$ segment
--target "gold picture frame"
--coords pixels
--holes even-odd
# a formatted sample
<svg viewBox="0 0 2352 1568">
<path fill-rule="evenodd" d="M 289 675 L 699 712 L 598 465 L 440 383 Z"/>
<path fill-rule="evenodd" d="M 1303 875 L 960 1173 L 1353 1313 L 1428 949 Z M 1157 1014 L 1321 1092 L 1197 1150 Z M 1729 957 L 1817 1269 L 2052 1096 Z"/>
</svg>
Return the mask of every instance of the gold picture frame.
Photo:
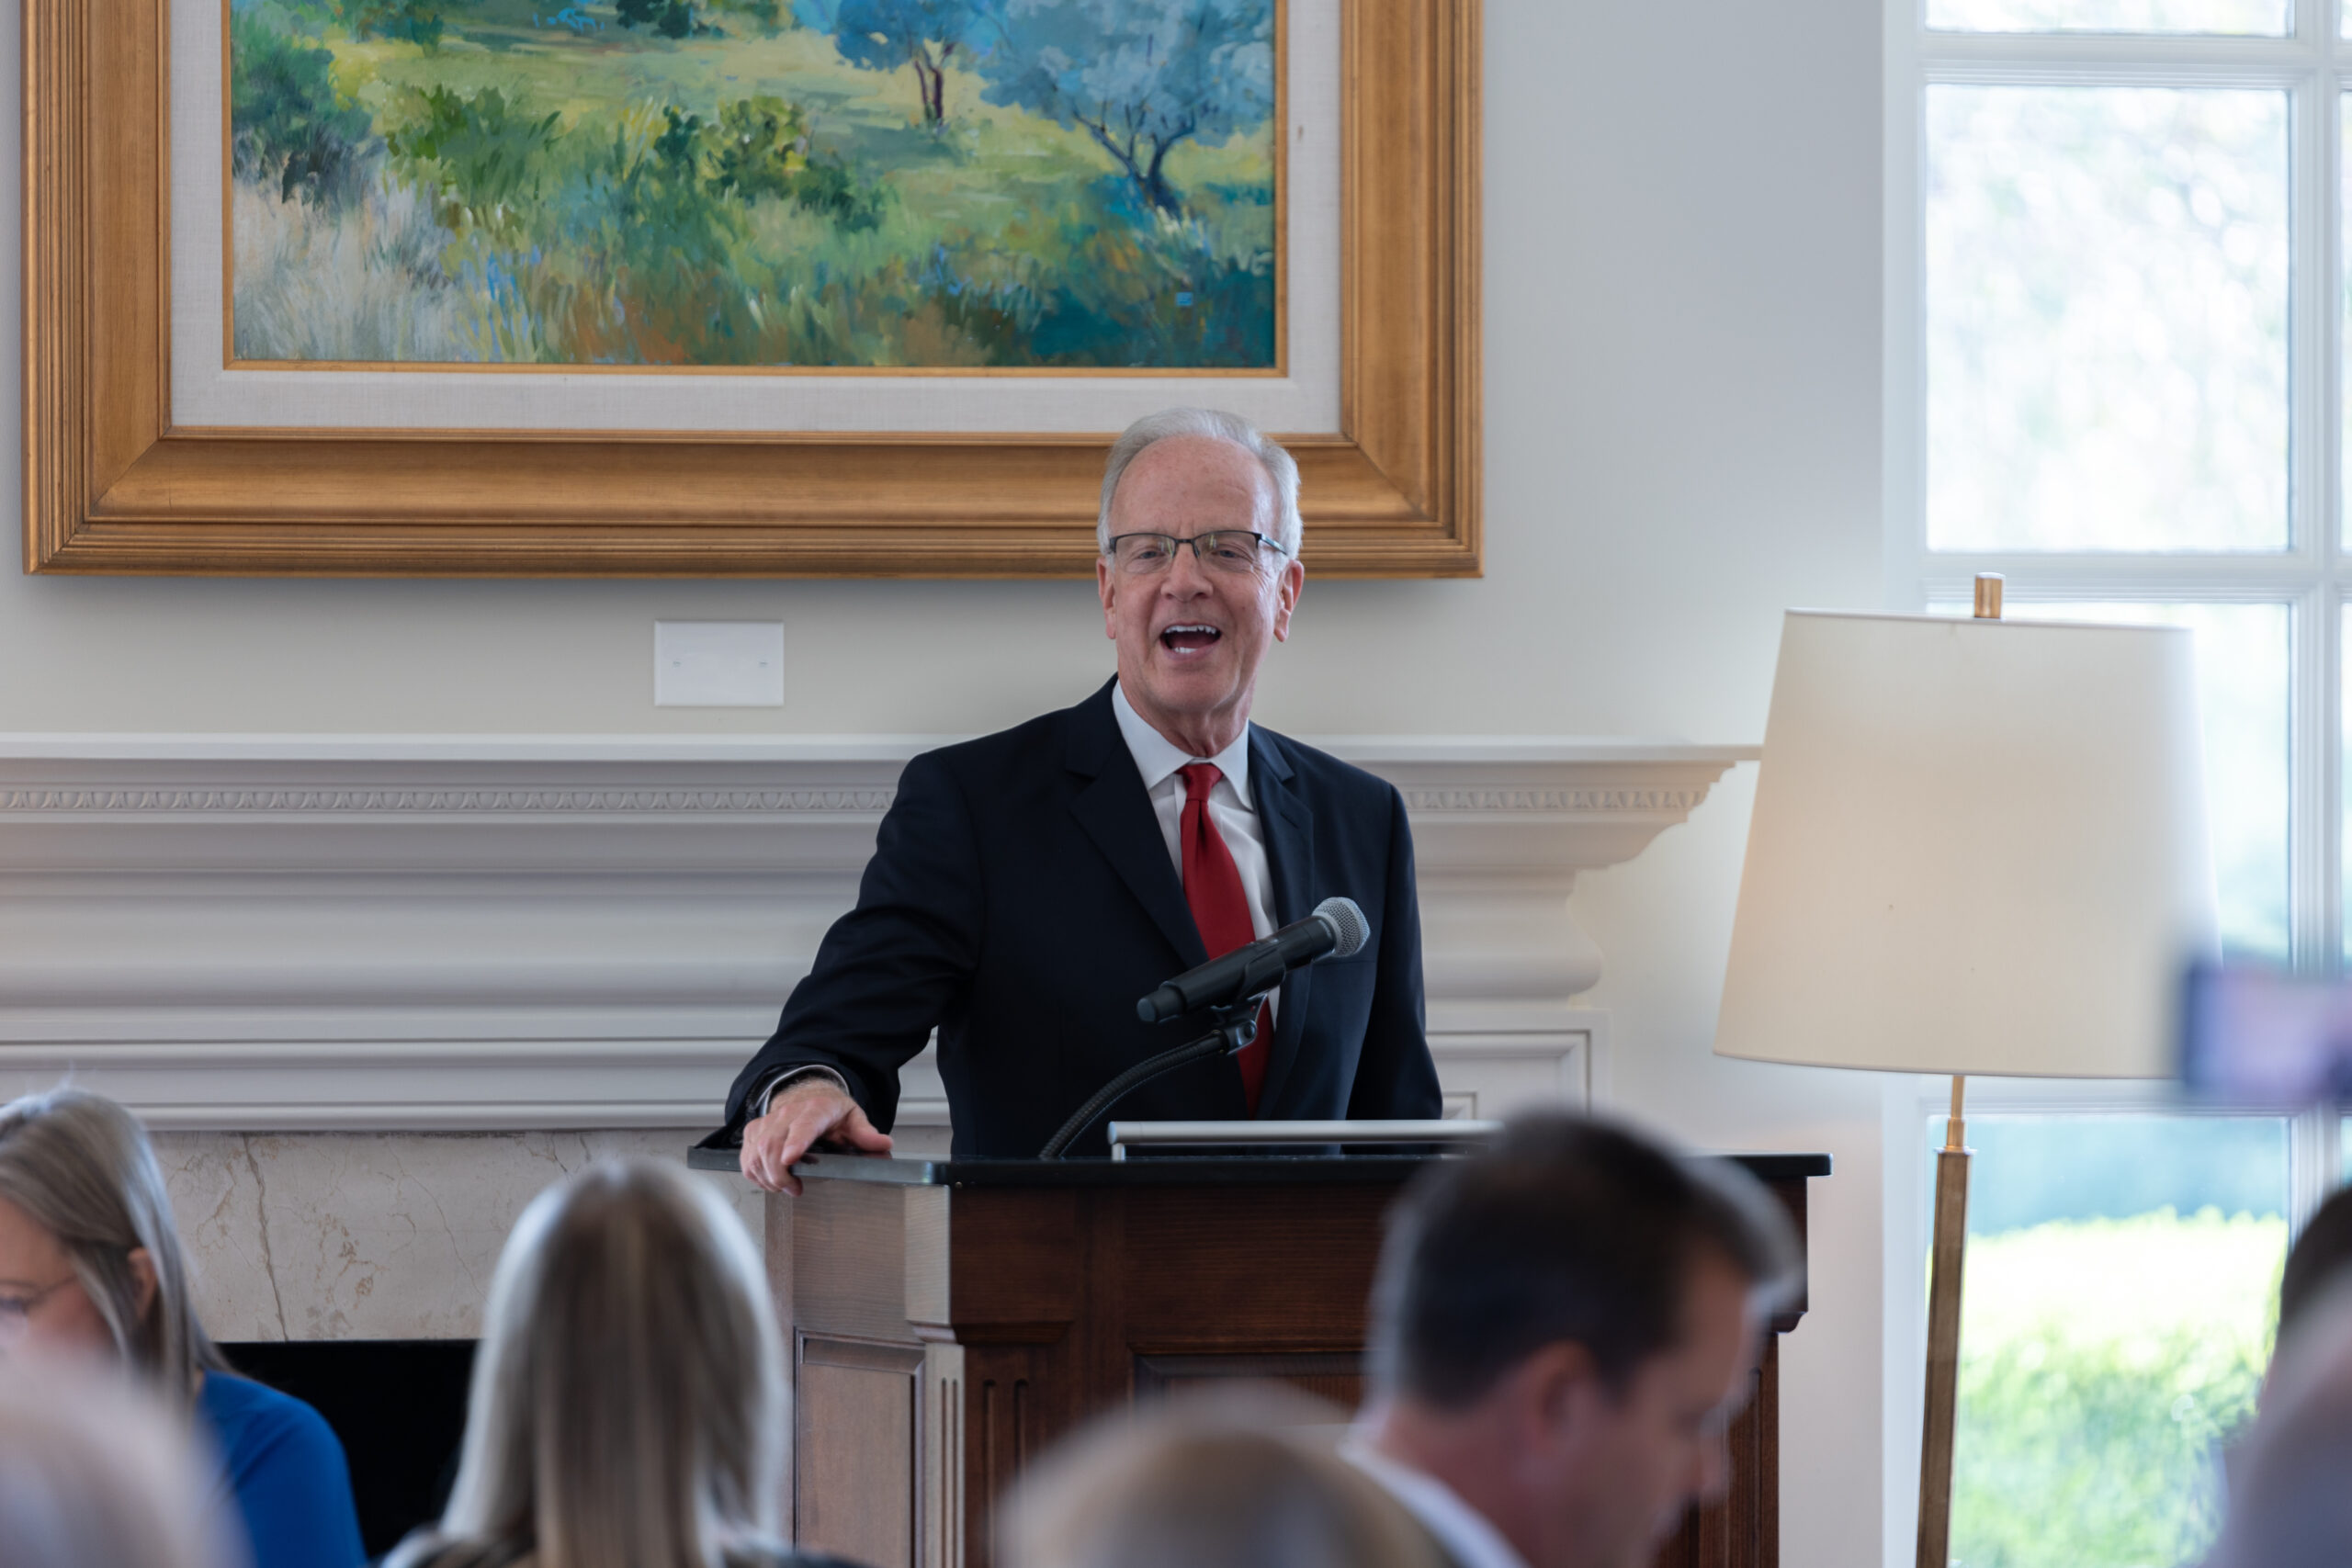
<svg viewBox="0 0 2352 1568">
<path fill-rule="evenodd" d="M 207 428 L 175 424 L 170 405 L 169 0 L 28 0 L 25 11 L 25 560 L 28 572 L 96 574 L 563 577 L 1068 577 L 1092 572 L 1095 502 L 1106 436 L 898 433 L 840 434 Z M 1341 10 L 1340 434 L 1283 437 L 1301 465 L 1308 567 L 1320 576 L 1472 577 L 1480 571 L 1478 5 L 1476 0 L 1343 0 Z"/>
</svg>

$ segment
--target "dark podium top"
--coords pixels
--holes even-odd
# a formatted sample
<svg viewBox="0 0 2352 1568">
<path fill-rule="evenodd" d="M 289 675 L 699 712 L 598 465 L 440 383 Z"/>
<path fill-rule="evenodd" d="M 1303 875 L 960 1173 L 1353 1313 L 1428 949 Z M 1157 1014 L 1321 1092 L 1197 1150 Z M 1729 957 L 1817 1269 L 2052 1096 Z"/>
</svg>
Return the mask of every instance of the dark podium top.
<svg viewBox="0 0 2352 1568">
<path fill-rule="evenodd" d="M 1357 1183 L 1398 1185 L 1436 1155 L 1241 1156 L 1139 1156 L 1122 1161 L 1096 1157 L 1054 1160 L 933 1160 L 820 1153 L 807 1156 L 793 1168 L 803 1179 L 835 1179 L 891 1185 L 967 1189 L 1080 1187 L 1259 1185 Z M 1733 1162 L 1767 1184 L 1831 1175 L 1831 1156 L 1817 1153 L 1711 1155 Z M 732 1172 L 739 1168 L 737 1149 L 695 1146 L 687 1152 L 690 1168 Z"/>
</svg>

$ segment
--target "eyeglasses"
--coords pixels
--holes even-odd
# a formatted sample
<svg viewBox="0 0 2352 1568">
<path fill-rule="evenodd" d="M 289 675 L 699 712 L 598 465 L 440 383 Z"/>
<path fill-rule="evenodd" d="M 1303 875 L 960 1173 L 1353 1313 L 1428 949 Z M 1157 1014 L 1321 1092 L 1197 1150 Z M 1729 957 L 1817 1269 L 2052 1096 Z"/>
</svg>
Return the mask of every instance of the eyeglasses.
<svg viewBox="0 0 2352 1568">
<path fill-rule="evenodd" d="M 29 1293 L 0 1292 L 0 1349 L 21 1342 L 27 1335 L 30 1314 L 47 1299 L 75 1280 L 76 1277 L 70 1275 Z"/>
<path fill-rule="evenodd" d="M 1215 530 L 1186 538 L 1154 533 L 1125 534 L 1110 539 L 1108 551 L 1115 570 L 1125 576 L 1152 576 L 1170 569 L 1181 547 L 1191 547 L 1197 560 L 1206 568 L 1232 575 L 1257 574 L 1266 563 L 1261 551 L 1271 551 L 1278 558 L 1286 553 L 1276 541 L 1249 530 Z"/>
</svg>

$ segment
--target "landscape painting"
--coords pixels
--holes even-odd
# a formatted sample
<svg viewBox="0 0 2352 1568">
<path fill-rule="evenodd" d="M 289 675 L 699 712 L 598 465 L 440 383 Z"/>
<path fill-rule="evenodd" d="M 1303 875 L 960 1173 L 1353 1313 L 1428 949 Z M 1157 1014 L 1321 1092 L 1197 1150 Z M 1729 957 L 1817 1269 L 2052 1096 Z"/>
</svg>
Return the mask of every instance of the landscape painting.
<svg viewBox="0 0 2352 1568">
<path fill-rule="evenodd" d="M 1280 0 L 227 0 L 229 358 L 249 367 L 522 366 L 695 369 L 1277 372 L 1281 367 Z"/>
</svg>

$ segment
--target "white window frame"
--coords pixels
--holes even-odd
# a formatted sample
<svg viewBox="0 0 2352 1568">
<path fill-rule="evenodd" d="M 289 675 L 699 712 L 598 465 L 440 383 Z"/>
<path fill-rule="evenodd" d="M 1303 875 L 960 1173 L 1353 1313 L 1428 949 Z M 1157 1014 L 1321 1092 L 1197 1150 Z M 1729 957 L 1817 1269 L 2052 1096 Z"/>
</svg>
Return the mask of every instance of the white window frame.
<svg viewBox="0 0 2352 1568">
<path fill-rule="evenodd" d="M 2300 970 L 2335 970 L 2343 942 L 2339 617 L 2352 588 L 2352 567 L 2341 545 L 2342 468 L 2339 447 L 2338 136 L 2340 92 L 2352 86 L 2352 41 L 2335 38 L 2335 0 L 2293 0 L 2298 36 L 2286 39 L 2132 38 L 2095 35 L 1965 35 L 1926 31 L 1923 0 L 1889 0 L 1886 20 L 1883 444 L 1885 605 L 1917 612 L 1934 599 L 1967 601 L 1975 572 L 2004 572 L 2011 603 L 2093 600 L 2286 604 L 2290 610 L 2288 898 L 2290 957 Z M 1981 85 L 2244 86 L 2289 90 L 2291 238 L 2290 299 L 2290 549 L 2273 554 L 1931 552 L 1926 547 L 1924 88 L 1946 83 Z"/>
<path fill-rule="evenodd" d="M 1925 0 L 1889 0 L 1884 12 L 1883 424 L 1884 605 L 1913 614 L 1938 601 L 1967 601 L 1977 571 L 2003 572 L 2013 605 L 2055 601 L 2285 604 L 2290 613 L 2288 905 L 2290 961 L 2305 973 L 2344 970 L 2342 616 L 2352 597 L 2352 558 L 2346 553 L 2342 433 L 2342 103 L 2352 85 L 2352 39 L 2338 38 L 2337 0 L 2293 0 L 2288 39 L 1929 33 L 1924 25 Z M 1930 84 L 2271 87 L 2290 92 L 2290 548 L 2278 553 L 1931 552 L 1926 546 L 1925 101 Z M 1924 1126 L 1946 1109 L 1943 1079 L 1889 1077 L 1883 1094 L 1884 1553 L 1891 1563 L 1912 1556 L 1924 1351 L 1926 1224 L 1920 1153 Z M 2169 1085 L 1980 1079 L 1968 1086 L 1971 1113 L 2052 1111 L 2231 1114 L 2233 1108 L 2187 1104 Z M 2297 1116 L 2290 1131 L 2290 1226 L 2294 1230 L 2339 1179 L 2339 1116 L 2331 1107 Z"/>
</svg>

